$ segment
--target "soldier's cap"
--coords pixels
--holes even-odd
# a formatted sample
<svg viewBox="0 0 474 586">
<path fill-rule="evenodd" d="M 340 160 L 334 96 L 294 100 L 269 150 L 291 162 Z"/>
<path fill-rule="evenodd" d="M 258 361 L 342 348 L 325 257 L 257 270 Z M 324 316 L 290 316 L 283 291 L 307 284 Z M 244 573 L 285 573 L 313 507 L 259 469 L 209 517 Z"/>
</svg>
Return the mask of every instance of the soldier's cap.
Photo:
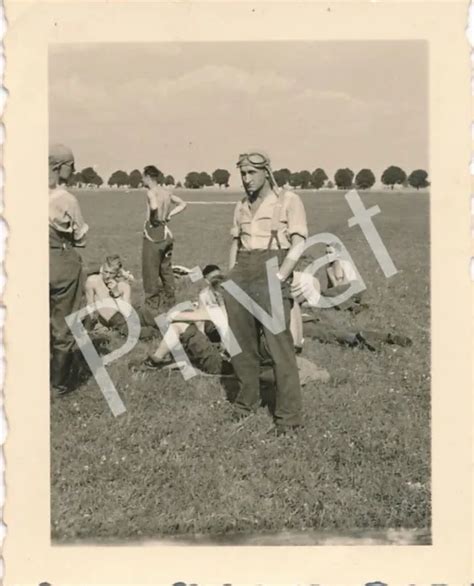
<svg viewBox="0 0 474 586">
<path fill-rule="evenodd" d="M 269 155 L 264 151 L 260 149 L 250 149 L 245 153 L 240 154 L 237 164 L 239 168 L 245 165 L 249 165 L 258 168 L 271 168 L 271 163 Z"/>
<path fill-rule="evenodd" d="M 54 169 L 59 168 L 62 164 L 72 163 L 74 166 L 74 156 L 72 150 L 68 147 L 62 144 L 57 143 L 49 146 L 49 166 Z"/>
</svg>

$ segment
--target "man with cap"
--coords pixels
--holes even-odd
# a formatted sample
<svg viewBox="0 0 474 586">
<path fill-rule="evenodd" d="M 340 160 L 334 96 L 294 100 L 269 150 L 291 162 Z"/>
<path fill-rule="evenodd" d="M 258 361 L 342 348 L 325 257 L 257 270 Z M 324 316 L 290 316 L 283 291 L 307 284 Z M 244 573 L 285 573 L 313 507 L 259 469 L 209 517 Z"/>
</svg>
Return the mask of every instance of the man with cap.
<svg viewBox="0 0 474 586">
<path fill-rule="evenodd" d="M 252 413 L 258 405 L 259 335 L 263 335 L 269 353 L 273 362 L 276 385 L 276 402 L 274 420 L 277 433 L 284 434 L 290 430 L 295 430 L 302 425 L 302 410 L 301 391 L 295 352 L 290 327 L 290 313 L 293 301 L 291 296 L 290 283 L 300 250 L 308 234 L 306 216 L 302 201 L 296 193 L 279 189 L 273 176 L 269 157 L 263 151 L 252 151 L 240 155 L 237 163 L 246 195 L 236 206 L 231 234 L 233 238 L 230 254 L 230 278 L 253 301 L 268 314 L 272 313 L 266 262 L 277 256 L 279 269 L 276 275 L 282 292 L 284 317 L 284 330 L 275 334 L 266 327 L 226 288 L 224 296 L 230 328 L 242 351 L 231 358 L 240 388 L 235 404 L 235 417 L 239 419 Z"/>
<path fill-rule="evenodd" d="M 52 144 L 49 149 L 49 281 L 50 307 L 50 349 L 51 353 L 50 372 L 51 387 L 61 395 L 73 389 L 74 382 L 73 378 L 74 338 L 64 318 L 70 314 L 80 309 L 82 303 L 83 283 L 82 260 L 76 249 L 85 246 L 85 236 L 89 228 L 83 219 L 77 198 L 63 187 L 74 171 L 74 155 L 69 148 L 61 144 Z"/>
</svg>

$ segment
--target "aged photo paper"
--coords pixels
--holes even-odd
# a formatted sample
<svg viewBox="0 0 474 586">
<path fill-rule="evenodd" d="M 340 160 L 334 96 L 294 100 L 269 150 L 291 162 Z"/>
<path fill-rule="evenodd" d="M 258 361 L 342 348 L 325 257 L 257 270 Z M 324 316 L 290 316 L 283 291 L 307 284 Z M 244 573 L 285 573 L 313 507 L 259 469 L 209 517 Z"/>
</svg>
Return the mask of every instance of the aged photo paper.
<svg viewBox="0 0 474 586">
<path fill-rule="evenodd" d="M 127 584 L 468 584 L 472 582 L 472 296 L 468 265 L 472 254 L 470 208 L 471 115 L 470 47 L 466 36 L 467 2 L 356 1 L 338 2 L 9 2 L 6 6 L 5 218 L 9 228 L 6 255 L 6 485 L 4 567 L 6 585 Z"/>
</svg>

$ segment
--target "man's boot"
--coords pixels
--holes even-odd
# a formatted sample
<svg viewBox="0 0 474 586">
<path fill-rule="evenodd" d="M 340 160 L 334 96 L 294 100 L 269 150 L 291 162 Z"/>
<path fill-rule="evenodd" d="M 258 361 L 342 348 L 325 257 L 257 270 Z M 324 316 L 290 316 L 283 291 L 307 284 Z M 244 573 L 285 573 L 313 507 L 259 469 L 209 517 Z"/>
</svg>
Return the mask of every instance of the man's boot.
<svg viewBox="0 0 474 586">
<path fill-rule="evenodd" d="M 72 354 L 70 351 L 54 350 L 53 353 L 50 365 L 50 384 L 57 394 L 63 395 L 70 391 L 68 382 L 70 375 L 70 369 Z"/>
</svg>

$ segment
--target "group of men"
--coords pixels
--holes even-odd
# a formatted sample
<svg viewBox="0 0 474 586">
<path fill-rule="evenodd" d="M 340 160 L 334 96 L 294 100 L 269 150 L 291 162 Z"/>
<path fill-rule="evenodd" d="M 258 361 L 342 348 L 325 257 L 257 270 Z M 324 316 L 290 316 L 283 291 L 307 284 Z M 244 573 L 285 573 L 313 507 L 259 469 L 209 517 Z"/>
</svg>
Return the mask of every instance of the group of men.
<svg viewBox="0 0 474 586">
<path fill-rule="evenodd" d="M 130 281 L 134 278 L 123 267 L 119 255 L 109 255 L 97 271 L 91 270 L 89 277 L 83 267 L 82 260 L 78 250 L 85 246 L 88 226 L 84 220 L 76 197 L 65 188 L 74 170 L 74 156 L 70 148 L 61 144 L 52 144 L 49 150 L 49 200 L 50 300 L 50 380 L 52 388 L 61 395 L 69 392 L 76 384 L 76 363 L 81 359 L 73 336 L 65 318 L 82 308 L 84 296 L 90 309 L 102 299 L 121 299 L 129 304 L 131 297 Z M 186 206 L 184 201 L 159 185 L 159 171 L 152 165 L 144 169 L 143 181 L 147 186 L 147 216 L 143 230 L 142 271 L 145 294 L 145 304 L 139 309 L 143 333 L 156 327 L 154 319 L 158 312 L 173 305 L 175 287 L 171 261 L 173 237 L 167 224 L 172 216 L 182 211 Z M 97 314 L 99 321 L 107 327 L 126 327 L 126 316 L 112 307 L 101 307 Z"/>
<path fill-rule="evenodd" d="M 260 402 L 260 383 L 263 371 L 271 372 L 274 384 L 274 408 L 272 413 L 277 435 L 297 431 L 303 425 L 301 388 L 297 358 L 305 337 L 353 345 L 370 344 L 371 333 L 332 331 L 320 327 L 313 311 L 305 316 L 300 306 L 316 306 L 320 295 L 319 284 L 310 274 L 295 271 L 308 231 L 304 206 L 299 194 L 278 187 L 273 176 L 269 157 L 263 151 L 240 154 L 237 164 L 246 194 L 236 205 L 232 225 L 228 272 L 213 263 L 202 269 L 207 286 L 201 293 L 198 307 L 193 310 L 170 313 L 171 324 L 154 353 L 145 360 L 144 366 L 158 369 L 168 365 L 178 346 L 185 349 L 192 362 L 205 372 L 219 375 L 232 374 L 238 380 L 238 392 L 234 402 L 234 418 L 239 421 L 255 412 Z M 97 272 L 85 277 L 80 256 L 76 249 L 84 246 L 88 226 L 83 220 L 77 199 L 63 187 L 74 170 L 74 155 L 65 145 L 52 145 L 49 156 L 50 204 L 49 208 L 51 337 L 51 386 L 62 395 L 73 387 L 71 363 L 74 359 L 74 339 L 64 318 L 81 308 L 84 290 L 89 308 L 106 297 L 131 302 L 131 275 L 126 271 L 117 255 L 110 255 Z M 159 185 L 159 172 L 153 165 L 144 168 L 143 176 L 147 191 L 147 209 L 143 235 L 142 270 L 145 303 L 138 311 L 143 331 L 150 328 L 157 332 L 157 316 L 175 305 L 175 286 L 172 262 L 173 236 L 169 227 L 170 218 L 183 211 L 187 205 L 184 201 Z M 337 256 L 334 247 L 329 250 L 333 259 L 326 269 L 331 290 L 347 289 L 356 276 Z M 126 330 L 127 316 L 116 307 L 96 310 L 102 325 Z M 275 327 L 269 316 L 273 315 L 279 299 L 281 327 Z M 405 344 L 405 339 L 379 335 L 381 341 Z M 221 343 L 233 341 L 238 351 L 231 351 Z M 272 280 L 269 276 L 268 266 L 277 266 Z"/>
</svg>

